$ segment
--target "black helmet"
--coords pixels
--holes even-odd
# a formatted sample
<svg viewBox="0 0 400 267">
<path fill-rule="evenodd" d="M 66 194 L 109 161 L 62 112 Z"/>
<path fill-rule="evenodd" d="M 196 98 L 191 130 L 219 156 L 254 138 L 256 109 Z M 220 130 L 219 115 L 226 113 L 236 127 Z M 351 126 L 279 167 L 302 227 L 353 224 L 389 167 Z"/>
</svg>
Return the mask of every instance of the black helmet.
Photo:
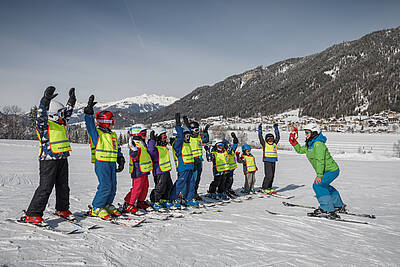
<svg viewBox="0 0 400 267">
<path fill-rule="evenodd" d="M 274 139 L 274 135 L 272 133 L 268 133 L 267 135 L 266 133 L 265 140 L 266 142 L 267 140 L 272 138 L 273 139 Z"/>
<path fill-rule="evenodd" d="M 198 122 L 196 121 L 192 121 L 189 123 L 189 127 L 192 129 L 199 128 L 200 126 Z"/>
</svg>

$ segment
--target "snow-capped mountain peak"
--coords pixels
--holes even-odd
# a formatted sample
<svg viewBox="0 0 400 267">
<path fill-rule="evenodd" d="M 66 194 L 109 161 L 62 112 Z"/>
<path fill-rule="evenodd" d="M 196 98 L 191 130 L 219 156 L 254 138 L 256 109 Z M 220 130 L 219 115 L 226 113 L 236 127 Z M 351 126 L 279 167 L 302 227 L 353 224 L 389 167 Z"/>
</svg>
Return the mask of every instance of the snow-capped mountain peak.
<svg viewBox="0 0 400 267">
<path fill-rule="evenodd" d="M 143 95 L 125 98 L 120 100 L 102 103 L 97 103 L 95 108 L 103 110 L 104 109 L 108 109 L 112 111 L 119 110 L 123 110 L 129 112 L 148 112 L 156 110 L 169 105 L 173 103 L 179 99 L 171 96 L 158 95 L 154 94 L 143 94 Z M 78 110 L 86 106 L 86 103 L 77 103 L 76 108 Z"/>
</svg>

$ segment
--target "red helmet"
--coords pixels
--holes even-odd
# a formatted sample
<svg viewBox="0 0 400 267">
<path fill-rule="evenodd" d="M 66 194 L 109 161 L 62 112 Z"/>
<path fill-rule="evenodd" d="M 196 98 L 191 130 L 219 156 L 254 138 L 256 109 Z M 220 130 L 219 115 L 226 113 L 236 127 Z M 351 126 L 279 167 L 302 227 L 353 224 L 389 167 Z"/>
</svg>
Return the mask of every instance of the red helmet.
<svg viewBox="0 0 400 267">
<path fill-rule="evenodd" d="M 104 128 L 109 128 L 112 126 L 114 126 L 114 116 L 112 112 L 105 110 L 106 111 L 101 111 L 96 113 L 95 115 L 96 125 L 97 125 Z"/>
</svg>

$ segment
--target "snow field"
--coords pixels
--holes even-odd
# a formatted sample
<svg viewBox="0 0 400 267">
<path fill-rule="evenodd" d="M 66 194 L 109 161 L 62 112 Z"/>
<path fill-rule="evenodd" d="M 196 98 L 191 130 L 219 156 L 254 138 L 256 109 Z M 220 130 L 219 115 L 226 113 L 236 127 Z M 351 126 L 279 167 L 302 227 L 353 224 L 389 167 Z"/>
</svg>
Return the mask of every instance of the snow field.
<svg viewBox="0 0 400 267">
<path fill-rule="evenodd" d="M 224 212 L 218 213 L 208 211 L 198 215 L 187 215 L 183 218 L 176 218 L 166 221 L 149 221 L 136 228 L 127 228 L 99 222 L 103 228 L 68 236 L 50 233 L 30 227 L 5 222 L 5 218 L 18 218 L 28 206 L 38 182 L 38 141 L 25 141 L 0 140 L 0 258 L 0 263 L 9 266 L 209 266 L 397 266 L 400 262 L 400 206 L 399 202 L 400 178 L 399 160 L 383 157 L 375 158 L 373 152 L 368 160 L 356 158 L 358 154 L 341 158 L 334 155 L 341 169 L 340 175 L 333 184 L 340 192 L 344 201 L 352 212 L 376 214 L 377 220 L 342 215 L 348 219 L 368 221 L 369 226 L 305 217 L 306 209 L 282 206 L 280 198 L 257 198 L 239 203 L 232 203 L 220 207 Z M 287 202 L 318 206 L 311 185 L 316 175 L 305 157 L 292 151 L 280 151 L 274 184 L 282 194 L 295 195 Z M 70 160 L 70 199 L 72 212 L 86 210 L 93 198 L 98 183 L 89 157 L 90 150 L 88 145 L 73 144 Z M 127 164 L 123 173 L 118 175 L 118 188 L 115 203 L 122 202 L 131 185 Z M 212 179 L 211 164 L 205 161 L 199 192 L 205 194 Z M 260 187 L 263 177 L 263 168 L 260 150 L 254 150 L 258 166 L 256 187 Z M 244 181 L 240 164 L 234 175 L 234 189 L 242 188 Z M 52 217 L 48 223 L 63 229 L 72 229 L 73 225 Z M 352 135 L 345 135 L 338 140 L 354 139 L 354 143 L 363 139 Z M 54 210 L 55 198 L 53 193 L 49 200 L 48 211 Z M 266 209 L 284 214 L 296 216 L 276 216 L 266 213 Z M 334 138 L 328 135 L 328 148 Z M 153 179 L 150 175 L 150 190 L 153 186 Z M 123 153 L 128 157 L 127 148 L 123 147 Z M 281 143 L 288 143 L 283 136 Z M 385 144 L 385 136 L 380 137 Z M 172 172 L 174 182 L 176 173 Z"/>
</svg>

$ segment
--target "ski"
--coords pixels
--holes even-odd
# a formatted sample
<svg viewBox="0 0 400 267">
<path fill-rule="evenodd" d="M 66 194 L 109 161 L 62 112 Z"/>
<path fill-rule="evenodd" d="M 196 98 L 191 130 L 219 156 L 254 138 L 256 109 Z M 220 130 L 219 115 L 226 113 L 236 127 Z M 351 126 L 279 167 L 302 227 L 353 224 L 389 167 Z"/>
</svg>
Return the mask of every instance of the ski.
<svg viewBox="0 0 400 267">
<path fill-rule="evenodd" d="M 294 196 L 291 196 L 283 195 L 279 193 L 272 193 L 274 194 L 269 194 L 270 196 L 278 198 L 289 199 L 294 198 Z"/>
<path fill-rule="evenodd" d="M 336 221 L 349 223 L 364 224 L 369 224 L 368 222 L 362 221 L 351 220 L 339 218 L 335 219 L 329 219 L 328 217 L 324 216 L 311 216 L 307 215 L 307 217 L 316 218 L 322 218 L 326 219 L 330 221 Z M 272 215 L 284 216 L 293 217 L 299 217 L 295 215 L 280 214 L 282 213 L 273 212 L 268 210 L 264 210 L 267 212 Z"/>
<path fill-rule="evenodd" d="M 83 222 L 78 222 L 78 220 L 76 218 L 73 220 L 68 219 L 64 217 L 60 216 L 56 213 L 51 213 L 50 215 L 54 216 L 58 218 L 60 218 L 67 222 L 72 224 L 84 230 L 91 230 L 98 229 L 102 228 L 102 227 L 96 224 L 91 224 L 90 226 L 86 226 L 86 227 L 81 223 Z"/>
<path fill-rule="evenodd" d="M 69 230 L 61 230 L 53 227 L 47 224 L 48 225 L 40 225 L 32 223 L 28 223 L 19 219 L 11 219 L 9 218 L 4 221 L 10 222 L 21 225 L 32 227 L 48 232 L 64 235 L 70 235 L 75 234 L 82 233 L 79 229 Z"/>
<path fill-rule="evenodd" d="M 337 213 L 348 215 L 356 216 L 360 217 L 364 217 L 374 219 L 376 219 L 376 216 L 372 214 L 363 214 L 348 212 L 339 212 Z M 282 201 L 284 202 L 281 203 L 285 206 L 292 207 L 298 207 L 310 209 L 316 209 L 316 207 L 303 205 L 290 203 Z"/>
<path fill-rule="evenodd" d="M 130 228 L 138 227 L 141 223 L 145 222 L 146 218 L 139 218 L 141 219 L 124 217 L 121 216 L 117 217 L 113 217 L 112 219 L 108 220 L 100 218 L 101 217 L 92 216 L 88 213 L 90 212 L 88 211 L 81 214 L 77 214 L 76 216 L 95 220 L 99 222 L 118 225 Z"/>
</svg>

